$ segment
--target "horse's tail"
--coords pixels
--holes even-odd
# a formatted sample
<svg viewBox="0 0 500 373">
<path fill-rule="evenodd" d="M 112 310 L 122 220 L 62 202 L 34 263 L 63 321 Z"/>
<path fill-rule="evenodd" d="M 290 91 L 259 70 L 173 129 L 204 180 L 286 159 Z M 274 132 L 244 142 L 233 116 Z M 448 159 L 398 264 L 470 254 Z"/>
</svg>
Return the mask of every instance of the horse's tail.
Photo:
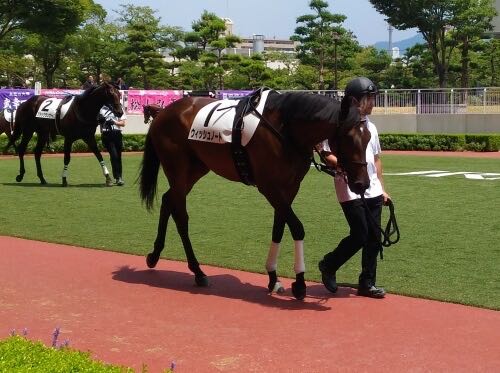
<svg viewBox="0 0 500 373">
<path fill-rule="evenodd" d="M 139 179 L 140 185 L 140 194 L 143 202 L 148 210 L 152 209 L 157 189 L 157 182 L 160 162 L 153 146 L 150 133 L 148 132 L 145 141 L 145 146 L 142 163 L 141 162 Z"/>
</svg>

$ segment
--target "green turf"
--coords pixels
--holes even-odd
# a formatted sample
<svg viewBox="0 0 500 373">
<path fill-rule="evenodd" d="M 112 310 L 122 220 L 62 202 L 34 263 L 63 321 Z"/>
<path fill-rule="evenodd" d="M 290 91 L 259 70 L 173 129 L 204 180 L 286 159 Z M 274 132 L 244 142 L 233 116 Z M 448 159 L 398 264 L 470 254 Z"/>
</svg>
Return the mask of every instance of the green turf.
<svg viewBox="0 0 500 373">
<path fill-rule="evenodd" d="M 460 175 L 441 178 L 386 176 L 385 183 L 395 202 L 398 221 L 402 235 L 401 242 L 385 251 L 385 259 L 379 262 L 378 283 L 390 292 L 491 308 L 500 310 L 500 286 L 497 278 L 500 265 L 500 180 L 469 180 Z M 156 231 L 158 208 L 150 215 L 141 204 L 135 181 L 141 156 L 128 154 L 124 160 L 126 187 L 106 188 L 97 161 L 90 157 L 73 157 L 70 167 L 69 188 L 59 188 L 62 158 L 43 158 L 43 164 L 49 187 L 39 187 L 33 159 L 26 159 L 27 175 L 22 183 L 15 183 L 18 165 L 15 159 L 0 159 L 0 234 L 144 255 L 151 250 Z M 227 181 L 211 173 L 196 184 L 188 199 L 191 239 L 200 263 L 263 272 L 271 234 L 273 211 L 256 189 Z M 348 228 L 334 194 L 330 178 L 312 169 L 305 179 L 294 204 L 295 211 L 304 223 L 306 232 L 305 250 L 307 279 L 319 281 L 317 261 L 347 233 Z M 385 172 L 401 172 L 429 170 L 500 172 L 500 161 L 495 159 L 424 157 L 383 155 Z M 293 277 L 293 243 L 286 229 L 277 270 L 281 276 Z M 172 221 L 169 227 L 164 257 L 185 260 L 184 253 Z M 338 280 L 343 283 L 356 284 L 360 265 L 359 254 L 338 271 Z M 167 191 L 166 180 L 162 173 L 159 193 Z"/>
</svg>

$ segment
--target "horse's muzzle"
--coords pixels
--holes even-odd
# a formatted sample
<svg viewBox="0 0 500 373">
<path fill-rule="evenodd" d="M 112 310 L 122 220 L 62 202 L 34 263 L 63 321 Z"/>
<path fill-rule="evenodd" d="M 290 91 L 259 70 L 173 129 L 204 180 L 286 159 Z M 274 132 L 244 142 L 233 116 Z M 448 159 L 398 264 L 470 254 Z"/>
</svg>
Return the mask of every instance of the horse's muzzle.
<svg viewBox="0 0 500 373">
<path fill-rule="evenodd" d="M 369 185 L 369 183 L 367 183 L 359 181 L 356 181 L 350 185 L 349 186 L 349 187 L 351 190 L 353 192 L 360 195 L 365 193 L 364 192 L 368 189 Z"/>
</svg>

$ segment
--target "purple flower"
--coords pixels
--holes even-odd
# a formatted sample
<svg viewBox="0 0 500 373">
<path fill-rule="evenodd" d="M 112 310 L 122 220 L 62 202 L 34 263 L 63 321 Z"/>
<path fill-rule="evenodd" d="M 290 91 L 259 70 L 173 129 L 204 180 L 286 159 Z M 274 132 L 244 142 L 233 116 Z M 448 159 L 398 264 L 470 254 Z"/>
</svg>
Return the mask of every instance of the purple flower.
<svg viewBox="0 0 500 373">
<path fill-rule="evenodd" d="M 172 361 L 171 364 L 171 368 L 170 366 L 171 371 L 174 371 L 176 366 L 176 365 L 175 361 Z"/>
<path fill-rule="evenodd" d="M 52 335 L 52 347 L 56 347 L 57 345 L 57 340 L 60 333 L 60 328 L 58 327 L 57 326 Z"/>
<path fill-rule="evenodd" d="M 28 334 L 28 329 L 26 328 L 24 328 L 22 334 L 23 336 L 27 336 Z"/>
<path fill-rule="evenodd" d="M 10 332 L 10 336 L 16 336 L 16 330 L 14 329 L 13 328 Z"/>
</svg>

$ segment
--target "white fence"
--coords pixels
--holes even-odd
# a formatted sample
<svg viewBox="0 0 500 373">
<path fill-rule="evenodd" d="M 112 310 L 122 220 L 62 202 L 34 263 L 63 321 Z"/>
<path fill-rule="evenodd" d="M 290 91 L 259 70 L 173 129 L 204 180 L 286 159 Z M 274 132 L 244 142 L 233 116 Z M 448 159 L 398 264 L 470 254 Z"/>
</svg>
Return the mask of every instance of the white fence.
<svg viewBox="0 0 500 373">
<path fill-rule="evenodd" d="M 447 89 L 395 89 L 381 90 L 376 99 L 376 106 L 373 111 L 374 114 L 472 114 L 476 113 L 483 114 L 500 114 L 500 87 L 489 87 L 487 88 L 479 88 L 459 89 L 455 88 Z M 311 91 L 319 94 L 323 94 L 332 97 L 340 98 L 344 96 L 344 91 L 337 91 L 325 90 L 323 91 Z"/>
</svg>

